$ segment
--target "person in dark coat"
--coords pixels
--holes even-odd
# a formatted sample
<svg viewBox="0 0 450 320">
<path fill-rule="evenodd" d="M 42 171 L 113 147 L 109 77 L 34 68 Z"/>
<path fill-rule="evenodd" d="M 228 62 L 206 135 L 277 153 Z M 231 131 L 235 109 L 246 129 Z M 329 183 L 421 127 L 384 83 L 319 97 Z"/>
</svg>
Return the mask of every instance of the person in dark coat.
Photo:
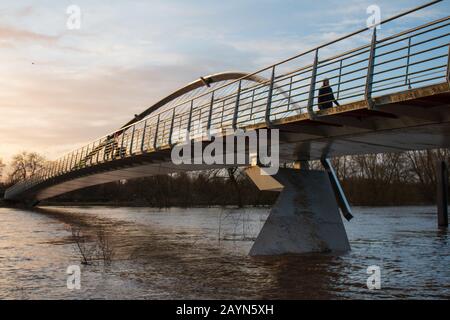
<svg viewBox="0 0 450 320">
<path fill-rule="evenodd" d="M 318 104 L 319 110 L 322 110 L 330 108 L 333 106 L 333 102 L 338 106 L 340 105 L 339 104 L 337 100 L 336 100 L 334 96 L 333 91 L 329 84 L 329 79 L 325 79 L 324 78 L 322 87 L 319 89 Z"/>
</svg>

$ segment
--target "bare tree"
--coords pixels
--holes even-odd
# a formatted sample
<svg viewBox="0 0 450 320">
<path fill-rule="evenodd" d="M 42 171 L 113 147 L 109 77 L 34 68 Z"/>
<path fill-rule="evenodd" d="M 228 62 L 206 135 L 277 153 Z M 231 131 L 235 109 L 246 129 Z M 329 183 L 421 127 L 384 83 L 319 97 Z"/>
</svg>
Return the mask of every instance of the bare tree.
<svg viewBox="0 0 450 320">
<path fill-rule="evenodd" d="M 3 172 L 5 165 L 0 157 L 0 180 L 1 180 Z"/>
<path fill-rule="evenodd" d="M 337 176 L 340 180 L 344 180 L 348 178 L 350 170 L 351 162 L 351 156 L 342 156 L 340 157 L 336 157 L 332 159 L 332 165 L 336 172 Z"/>
<path fill-rule="evenodd" d="M 41 169 L 45 166 L 46 162 L 45 157 L 35 152 L 21 152 L 13 157 L 11 164 L 11 173 L 9 174 L 9 178 L 10 182 L 14 183 L 32 177 Z"/>
<path fill-rule="evenodd" d="M 229 167 L 231 168 L 227 168 L 228 176 L 233 187 L 235 191 L 236 196 L 237 204 L 239 208 L 243 207 L 243 202 L 240 187 L 238 182 L 238 178 L 242 175 L 242 171 L 237 167 Z"/>
<path fill-rule="evenodd" d="M 102 228 L 98 229 L 95 235 L 91 233 L 92 234 L 84 234 L 80 228 L 73 227 L 71 228 L 72 234 L 72 240 L 76 246 L 76 250 L 80 255 L 82 264 L 87 265 L 97 264 L 97 262 L 102 261 L 104 266 L 109 265 L 112 261 L 115 253 L 114 248 L 111 243 L 109 234 Z"/>
<path fill-rule="evenodd" d="M 100 228 L 97 232 L 97 239 L 98 255 L 105 265 L 109 265 L 111 263 L 115 253 L 114 248 L 111 243 L 110 238 L 106 231 Z"/>
<path fill-rule="evenodd" d="M 434 201 L 437 170 L 436 165 L 438 160 L 445 161 L 449 162 L 450 158 L 450 149 L 437 149 L 435 150 L 411 151 L 406 153 L 407 157 L 409 161 L 409 167 L 411 172 L 413 176 L 412 179 L 416 180 L 420 184 L 423 195 L 430 201 Z"/>
<path fill-rule="evenodd" d="M 95 252 L 95 247 L 90 245 L 86 237 L 82 234 L 81 229 L 72 227 L 72 238 L 80 254 L 81 258 L 81 263 L 85 265 L 87 265 L 91 264 L 93 259 L 93 255 Z"/>
</svg>

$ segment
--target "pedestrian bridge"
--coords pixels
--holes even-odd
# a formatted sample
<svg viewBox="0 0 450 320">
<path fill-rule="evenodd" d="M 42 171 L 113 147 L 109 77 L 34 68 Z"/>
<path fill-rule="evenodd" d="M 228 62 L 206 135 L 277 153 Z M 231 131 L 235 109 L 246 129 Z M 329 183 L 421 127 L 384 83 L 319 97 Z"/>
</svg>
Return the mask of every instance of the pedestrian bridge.
<svg viewBox="0 0 450 320">
<path fill-rule="evenodd" d="M 253 73 L 226 72 L 203 77 L 174 92 L 135 117 L 121 128 L 64 155 L 58 159 L 50 162 L 34 176 L 19 182 L 6 191 L 5 200 L 33 203 L 84 187 L 125 179 L 184 171 L 202 170 L 226 165 L 186 164 L 176 165 L 170 160 L 171 149 L 188 138 L 207 145 L 211 140 L 210 131 L 225 135 L 231 130 L 258 131 L 265 128 L 279 129 L 280 163 L 321 159 L 344 155 L 402 151 L 446 147 L 450 147 L 450 105 L 449 70 L 450 17 L 449 16 L 394 34 L 380 34 L 383 29 L 367 28 L 302 53 Z M 329 79 L 334 95 L 340 105 L 320 111 L 318 104 L 318 90 L 325 78 Z M 383 26 L 394 18 L 382 22 Z"/>
</svg>

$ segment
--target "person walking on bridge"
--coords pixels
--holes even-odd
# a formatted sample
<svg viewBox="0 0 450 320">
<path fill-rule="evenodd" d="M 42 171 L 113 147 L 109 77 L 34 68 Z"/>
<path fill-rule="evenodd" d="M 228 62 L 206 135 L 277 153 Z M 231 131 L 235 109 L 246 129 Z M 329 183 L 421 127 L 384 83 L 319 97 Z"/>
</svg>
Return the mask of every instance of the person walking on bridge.
<svg viewBox="0 0 450 320">
<path fill-rule="evenodd" d="M 332 107 L 334 102 L 337 106 L 339 106 L 339 102 L 335 99 L 332 88 L 329 84 L 329 79 L 325 78 L 323 81 L 322 87 L 319 89 L 318 104 L 319 110 L 322 110 L 327 109 Z"/>
</svg>

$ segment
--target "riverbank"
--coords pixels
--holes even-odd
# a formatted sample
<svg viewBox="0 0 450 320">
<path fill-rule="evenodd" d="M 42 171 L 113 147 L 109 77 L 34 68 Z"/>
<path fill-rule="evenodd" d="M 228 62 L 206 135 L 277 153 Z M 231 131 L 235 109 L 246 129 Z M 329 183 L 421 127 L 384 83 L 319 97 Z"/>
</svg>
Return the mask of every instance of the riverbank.
<svg viewBox="0 0 450 320">
<path fill-rule="evenodd" d="M 84 207 L 119 207 L 148 208 L 195 208 L 239 208 L 239 205 L 227 205 L 213 204 L 209 205 L 205 204 L 182 205 L 162 206 L 152 205 L 151 203 L 139 202 L 118 202 L 114 201 L 94 202 L 60 202 L 44 201 L 39 204 L 40 206 L 59 207 L 69 206 Z M 272 205 L 245 205 L 240 208 L 270 208 Z"/>
<path fill-rule="evenodd" d="M 163 206 L 155 205 L 151 203 L 140 201 L 132 201 L 128 202 L 118 201 L 104 201 L 100 202 L 92 201 L 43 201 L 38 206 L 58 207 L 125 207 L 146 208 L 144 207 L 153 208 L 226 208 L 270 208 L 272 204 L 247 204 L 239 207 L 237 204 L 229 204 L 225 205 L 219 204 L 196 204 L 184 205 L 180 204 Z M 434 206 L 434 203 L 407 203 L 397 204 L 395 205 L 382 203 L 377 206 L 370 206 L 358 204 L 351 204 L 352 207 L 399 207 L 422 206 Z M 27 206 L 19 203 L 12 203 L 0 198 L 0 207 L 11 208 L 20 208 Z"/>
<path fill-rule="evenodd" d="M 270 204 L 262 204 L 264 205 L 256 204 L 248 204 L 241 206 L 236 205 L 238 204 L 229 204 L 225 205 L 217 204 L 205 204 L 177 205 L 162 206 L 154 205 L 150 203 L 140 202 L 118 202 L 114 201 L 96 202 L 60 202 L 44 201 L 39 204 L 40 206 L 59 207 L 63 206 L 88 207 L 100 207 L 104 206 L 109 207 L 125 207 L 146 208 L 144 207 L 153 208 L 160 208 L 158 209 L 167 208 L 218 208 L 270 208 L 273 206 Z M 381 204 L 376 206 L 372 206 L 356 204 L 349 204 L 353 207 L 399 207 L 424 206 L 433 206 L 436 204 L 430 203 L 421 203 L 419 204 L 415 203 L 395 204 L 397 205 L 385 204 Z"/>
<path fill-rule="evenodd" d="M 26 208 L 27 206 L 25 204 L 19 203 L 10 202 L 3 199 L 0 199 L 0 208 Z"/>
</svg>

